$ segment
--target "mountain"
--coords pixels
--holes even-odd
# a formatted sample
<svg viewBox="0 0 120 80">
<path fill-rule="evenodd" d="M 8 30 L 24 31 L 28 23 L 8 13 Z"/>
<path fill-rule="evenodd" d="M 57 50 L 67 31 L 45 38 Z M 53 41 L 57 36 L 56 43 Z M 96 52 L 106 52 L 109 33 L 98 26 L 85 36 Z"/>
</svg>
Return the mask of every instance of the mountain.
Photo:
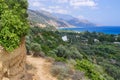
<svg viewBox="0 0 120 80">
<path fill-rule="evenodd" d="M 61 20 L 70 21 L 68 20 L 74 19 L 74 17 L 70 15 L 65 14 L 53 13 L 51 14 Z"/>
<path fill-rule="evenodd" d="M 75 19 L 72 19 L 66 22 L 68 22 L 68 23 L 77 27 L 90 27 L 97 26 L 95 24 L 90 22 L 87 20 L 80 20 L 77 18 L 73 18 Z"/>
<path fill-rule="evenodd" d="M 56 28 L 61 27 L 88 27 L 93 26 L 91 27 L 96 26 L 95 24 L 90 22 L 87 20 L 81 20 L 70 15 L 65 14 L 51 13 L 50 13 L 46 11 L 40 10 L 41 11 L 28 10 L 28 15 L 29 15 L 28 19 L 33 23 L 38 26 L 42 27 L 53 26 Z"/>
<path fill-rule="evenodd" d="M 52 26 L 53 26 L 57 28 L 58 27 L 74 27 L 66 22 L 67 21 L 61 20 L 59 19 L 54 16 L 50 13 L 45 11 L 39 10 L 41 11 L 28 10 L 28 15 L 29 15 L 28 19 L 33 23 L 39 26 L 44 27 L 49 26 L 47 25 Z"/>
<path fill-rule="evenodd" d="M 70 15 L 64 14 L 54 13 L 52 14 L 58 18 L 58 19 L 63 20 L 64 20 L 71 25 L 78 27 L 88 27 L 92 26 L 92 27 L 97 25 L 87 20 L 77 18 Z"/>
</svg>

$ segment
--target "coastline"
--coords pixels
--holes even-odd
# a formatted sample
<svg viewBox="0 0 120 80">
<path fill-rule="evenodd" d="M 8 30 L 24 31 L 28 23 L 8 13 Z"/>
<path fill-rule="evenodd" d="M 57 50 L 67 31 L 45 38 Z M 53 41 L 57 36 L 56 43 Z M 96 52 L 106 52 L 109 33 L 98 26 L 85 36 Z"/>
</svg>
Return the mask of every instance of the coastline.
<svg viewBox="0 0 120 80">
<path fill-rule="evenodd" d="M 95 26 L 97 27 L 69 27 L 71 28 L 63 27 L 57 29 L 60 30 L 64 30 L 69 31 L 82 32 L 88 31 L 91 32 L 95 32 L 109 34 L 113 34 L 117 35 L 120 34 L 120 26 L 103 26 L 99 27 Z"/>
<path fill-rule="evenodd" d="M 83 27 L 60 27 L 56 29 L 63 29 L 67 28 L 65 29 L 70 28 L 68 29 L 72 28 L 70 29 L 77 28 L 85 28 Z"/>
</svg>

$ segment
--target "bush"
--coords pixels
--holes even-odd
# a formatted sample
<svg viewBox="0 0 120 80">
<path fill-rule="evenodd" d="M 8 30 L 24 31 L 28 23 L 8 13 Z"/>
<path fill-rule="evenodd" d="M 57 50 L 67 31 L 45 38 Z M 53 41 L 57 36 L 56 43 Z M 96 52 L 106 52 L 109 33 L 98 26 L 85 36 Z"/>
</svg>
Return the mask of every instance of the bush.
<svg viewBox="0 0 120 80">
<path fill-rule="evenodd" d="M 79 71 L 84 71 L 86 76 L 88 76 L 90 79 L 95 80 L 106 80 L 105 76 L 104 78 L 103 75 L 99 72 L 95 70 L 97 70 L 95 66 L 95 65 L 86 60 L 80 60 L 82 61 L 77 60 L 76 69 L 81 70 Z"/>
<path fill-rule="evenodd" d="M 72 77 L 72 80 L 86 80 L 83 72 L 77 71 L 76 70 Z"/>
<path fill-rule="evenodd" d="M 71 74 L 73 74 L 73 71 L 69 68 L 71 67 L 68 67 L 65 63 L 59 62 L 56 63 L 52 66 L 51 71 L 52 75 L 58 78 L 58 80 L 69 80 L 67 79 L 71 78 Z"/>
<path fill-rule="evenodd" d="M 116 80 L 119 80 L 120 78 L 119 74 L 120 76 L 120 70 L 118 66 L 113 66 L 115 65 L 109 64 L 104 62 L 104 63 L 99 64 L 102 65 L 105 69 L 106 72 Z"/>
<path fill-rule="evenodd" d="M 35 43 L 31 43 L 31 49 L 33 53 L 34 58 L 35 57 L 40 57 L 38 56 L 44 57 L 45 56 L 44 51 L 43 53 L 40 45 L 41 44 Z"/>
<path fill-rule="evenodd" d="M 60 45 L 54 50 L 53 50 L 52 54 L 56 54 L 57 57 L 59 57 L 67 59 L 82 59 L 83 57 L 82 53 L 81 55 L 80 53 L 77 49 L 77 48 L 73 46 L 72 48 L 70 45 L 70 47 L 62 45 Z"/>
<path fill-rule="evenodd" d="M 42 52 L 34 52 L 33 55 L 33 57 L 45 57 L 45 54 Z"/>
<path fill-rule="evenodd" d="M 8 51 L 12 51 L 19 46 L 20 42 L 22 37 L 26 35 L 29 27 L 27 20 L 27 0 L 19 0 L 21 1 L 13 0 L 4 0 L 0 1 L 0 45 L 1 45 Z"/>
<path fill-rule="evenodd" d="M 35 52 L 40 52 L 41 50 L 41 45 L 37 43 L 31 43 L 31 50 Z"/>
<path fill-rule="evenodd" d="M 53 63 L 55 60 L 55 59 L 51 57 L 47 57 L 45 58 L 47 62 L 49 62 Z"/>
</svg>

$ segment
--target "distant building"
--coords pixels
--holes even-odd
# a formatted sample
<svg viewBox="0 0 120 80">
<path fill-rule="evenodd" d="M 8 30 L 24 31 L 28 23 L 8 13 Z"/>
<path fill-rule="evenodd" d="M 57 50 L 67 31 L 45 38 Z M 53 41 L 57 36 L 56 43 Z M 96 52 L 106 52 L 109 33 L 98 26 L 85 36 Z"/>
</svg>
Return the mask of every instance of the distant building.
<svg viewBox="0 0 120 80">
<path fill-rule="evenodd" d="M 63 36 L 62 39 L 64 41 L 68 41 L 67 36 Z"/>
<path fill-rule="evenodd" d="M 94 39 L 94 42 L 101 42 L 97 39 Z"/>
</svg>

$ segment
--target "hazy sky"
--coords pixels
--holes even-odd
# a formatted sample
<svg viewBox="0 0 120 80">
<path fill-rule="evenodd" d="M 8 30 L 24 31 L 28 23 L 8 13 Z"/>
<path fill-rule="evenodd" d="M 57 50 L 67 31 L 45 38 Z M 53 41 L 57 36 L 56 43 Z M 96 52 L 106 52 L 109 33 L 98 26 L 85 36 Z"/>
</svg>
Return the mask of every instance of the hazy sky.
<svg viewBox="0 0 120 80">
<path fill-rule="evenodd" d="M 120 26 L 120 0 L 28 0 L 29 2 L 29 9 L 38 10 L 43 10 L 56 13 L 69 14 L 75 17 L 82 19 L 86 19 L 94 23 L 98 23 L 97 24 L 109 26 L 109 25 L 114 26 Z"/>
</svg>

